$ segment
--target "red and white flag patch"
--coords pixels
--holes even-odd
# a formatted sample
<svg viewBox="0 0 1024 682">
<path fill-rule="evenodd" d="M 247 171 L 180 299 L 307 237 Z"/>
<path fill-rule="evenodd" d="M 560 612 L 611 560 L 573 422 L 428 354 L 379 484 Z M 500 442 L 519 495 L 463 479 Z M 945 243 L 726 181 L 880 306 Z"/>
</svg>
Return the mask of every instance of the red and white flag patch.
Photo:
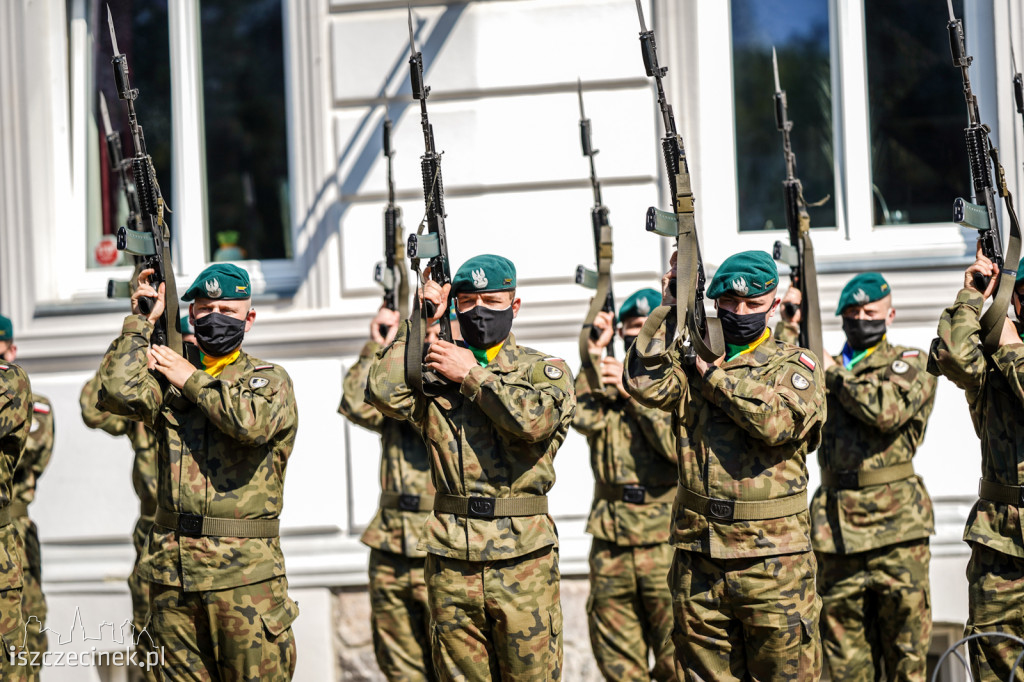
<svg viewBox="0 0 1024 682">
<path fill-rule="evenodd" d="M 812 371 L 816 368 L 816 363 L 811 357 L 804 353 L 801 353 L 798 359 L 800 363 Z"/>
<path fill-rule="evenodd" d="M 254 367 L 254 371 L 256 371 L 272 369 L 275 366 L 267 364 L 269 365 L 262 365 Z"/>
<path fill-rule="evenodd" d="M 918 357 L 920 353 L 918 350 L 909 350 L 902 353 L 901 357 L 905 358 L 910 357 Z"/>
<path fill-rule="evenodd" d="M 35 413 L 46 414 L 50 414 L 51 410 L 50 406 L 40 402 L 35 402 L 33 405 L 33 410 Z"/>
</svg>

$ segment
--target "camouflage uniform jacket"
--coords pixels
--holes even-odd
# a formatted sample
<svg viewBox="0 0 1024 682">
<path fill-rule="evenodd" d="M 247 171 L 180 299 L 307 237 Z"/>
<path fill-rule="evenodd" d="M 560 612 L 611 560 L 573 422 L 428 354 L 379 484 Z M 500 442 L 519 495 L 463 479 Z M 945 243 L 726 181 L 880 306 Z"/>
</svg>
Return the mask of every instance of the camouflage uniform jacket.
<svg viewBox="0 0 1024 682">
<path fill-rule="evenodd" d="M 645 407 L 632 398 L 623 398 L 618 393 L 613 400 L 603 393 L 592 391 L 586 375 L 580 371 L 576 379 L 576 408 L 572 427 L 587 438 L 590 450 L 592 471 L 596 482 L 611 485 L 641 485 L 657 495 L 676 486 L 677 455 L 671 417 L 664 411 Z M 649 545 L 668 542 L 671 522 L 671 503 L 632 504 L 621 500 L 607 500 L 594 497 L 586 529 L 594 537 L 623 546 Z"/>
<path fill-rule="evenodd" d="M 683 364 L 682 347 L 678 340 L 667 350 L 657 340 L 645 354 L 634 345 L 625 358 L 624 375 L 628 392 L 643 404 L 673 412 L 679 451 L 679 485 L 706 497 L 746 501 L 770 500 L 805 493 L 807 484 L 806 456 L 820 444 L 825 402 L 824 382 L 818 361 L 806 351 L 768 338 L 752 351 L 709 369 L 701 378 L 693 366 Z M 676 502 L 671 541 L 678 548 L 725 560 L 811 551 L 809 514 L 805 511 L 791 516 L 767 520 L 725 522 L 712 520 Z"/>
<path fill-rule="evenodd" d="M 983 297 L 973 289 L 961 289 L 954 304 L 942 313 L 938 327 L 938 337 L 932 342 L 928 368 L 939 371 L 965 392 L 974 427 L 981 441 L 981 466 L 983 479 L 1010 486 L 1024 485 L 1024 453 L 1021 448 L 1024 437 L 1024 346 L 1016 344 L 1001 347 L 994 353 L 988 354 L 981 347 L 979 315 L 983 305 Z M 1024 540 L 1020 506 L 1010 505 L 979 499 L 969 514 L 963 538 L 966 542 L 975 542 L 1011 556 L 1024 558 Z"/>
<path fill-rule="evenodd" d="M 28 505 L 35 497 L 37 481 L 50 462 L 54 443 L 54 418 L 50 401 L 42 395 L 32 394 L 33 403 L 30 430 L 26 445 L 14 474 L 12 500 Z"/>
<path fill-rule="evenodd" d="M 511 333 L 496 357 L 487 367 L 474 366 L 460 385 L 429 399 L 407 385 L 404 373 L 408 324 L 403 325 L 392 345 L 381 351 L 371 369 L 366 391 L 367 399 L 389 416 L 414 422 L 425 436 L 430 453 L 432 478 L 437 492 L 465 496 L 508 497 L 546 495 L 555 481 L 553 458 L 568 432 L 575 406 L 572 375 L 563 361 L 517 344 Z M 434 512 L 424 528 L 421 545 L 428 553 L 470 561 L 492 561 L 516 557 L 557 543 L 555 524 L 549 515 L 481 519 Z"/>
<path fill-rule="evenodd" d="M 32 417 L 32 394 L 28 376 L 22 369 L 14 365 L 0 363 L 0 508 L 8 506 L 13 498 L 13 482 L 14 474 L 30 433 Z M 13 524 L 0 527 L 0 591 L 21 587 L 23 583 L 23 543 Z"/>
<path fill-rule="evenodd" d="M 131 443 L 135 454 L 133 462 L 132 475 L 133 488 L 140 502 L 140 515 L 144 518 L 151 518 L 155 513 L 157 506 L 157 446 L 155 434 L 143 424 L 99 409 L 97 403 L 101 385 L 98 373 L 84 386 L 80 395 L 80 405 L 83 422 L 90 428 L 100 429 L 113 436 L 127 435 Z"/>
<path fill-rule="evenodd" d="M 279 518 L 283 503 L 283 487 L 287 460 L 293 448 L 298 418 L 291 380 L 282 368 L 259 361 L 243 352 L 216 378 L 200 370 L 195 371 L 180 390 L 168 385 L 165 390 L 147 369 L 146 354 L 153 327 L 143 316 L 130 315 L 125 321 L 121 336 L 112 343 L 99 369 L 102 386 L 100 408 L 142 421 L 158 435 L 158 502 L 169 511 L 233 519 Z M 139 575 L 149 581 L 195 591 L 217 590 L 254 583 L 286 573 L 279 538 L 193 537 L 154 524 L 146 553 L 138 565 Z"/>
<path fill-rule="evenodd" d="M 825 374 L 827 393 L 827 417 L 818 454 L 819 466 L 836 472 L 880 469 L 910 462 L 923 440 L 928 420 L 934 406 L 936 379 L 926 371 L 926 354 L 918 349 L 890 345 L 885 338 L 875 350 L 849 370 L 843 367 L 841 357 Z M 818 488 L 811 504 L 814 550 L 822 552 L 848 554 L 879 548 L 909 540 L 925 538 L 934 533 L 933 503 L 918 475 L 903 480 L 856 489 Z"/>
<path fill-rule="evenodd" d="M 366 343 L 357 361 L 346 373 L 343 383 L 343 394 L 338 411 L 355 424 L 379 433 L 381 437 L 380 487 L 382 491 L 413 495 L 434 495 L 434 489 L 430 477 L 428 455 L 423 439 L 411 423 L 386 417 L 365 400 L 365 389 L 371 366 L 380 347 L 377 343 L 371 341 Z M 360 539 L 368 547 L 406 556 L 421 558 L 427 553 L 418 548 L 422 530 L 430 511 L 404 511 L 397 509 L 379 509 Z"/>
</svg>

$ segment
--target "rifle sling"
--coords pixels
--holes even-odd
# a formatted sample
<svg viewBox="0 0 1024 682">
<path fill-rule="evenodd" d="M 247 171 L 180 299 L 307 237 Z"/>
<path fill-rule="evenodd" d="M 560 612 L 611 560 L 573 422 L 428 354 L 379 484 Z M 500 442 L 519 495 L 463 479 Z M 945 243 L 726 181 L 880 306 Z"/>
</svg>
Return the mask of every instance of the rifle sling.
<svg viewBox="0 0 1024 682">
<path fill-rule="evenodd" d="M 581 361 L 582 369 L 592 390 L 599 392 L 605 389 L 599 372 L 592 361 L 589 350 L 589 340 L 594 321 L 603 308 L 611 285 L 612 241 L 610 225 L 602 225 L 600 232 L 600 241 L 598 245 L 598 280 L 597 287 L 579 336 L 578 345 Z"/>
<path fill-rule="evenodd" d="M 815 258 L 809 225 L 809 217 L 805 211 L 801 211 L 799 216 L 801 251 L 802 261 L 800 265 L 800 287 L 802 296 L 801 309 L 801 328 L 805 348 L 809 349 L 819 360 L 823 354 L 823 342 Z"/>
<path fill-rule="evenodd" d="M 993 147 L 990 151 L 992 161 L 996 165 L 999 182 L 999 194 L 1003 198 L 1010 221 L 1009 241 L 1004 257 L 1004 267 L 1000 270 L 998 287 L 991 304 L 981 317 L 980 322 L 983 345 L 986 351 L 993 354 L 1000 346 L 999 342 L 1015 285 L 1021 248 L 1021 235 L 1018 219 L 1014 208 L 1012 196 L 1005 185 L 1003 169 L 999 161 L 997 150 Z M 989 229 L 998 229 L 997 224 Z M 1008 263 L 1011 269 L 1005 268 Z"/>
</svg>

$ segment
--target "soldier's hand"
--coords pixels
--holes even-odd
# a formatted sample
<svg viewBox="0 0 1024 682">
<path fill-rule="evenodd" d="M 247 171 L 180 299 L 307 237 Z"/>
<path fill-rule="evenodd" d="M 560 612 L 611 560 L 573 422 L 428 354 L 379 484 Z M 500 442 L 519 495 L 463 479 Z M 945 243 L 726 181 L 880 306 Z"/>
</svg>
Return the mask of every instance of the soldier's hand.
<svg viewBox="0 0 1024 682">
<path fill-rule="evenodd" d="M 706 373 L 711 366 L 719 367 L 724 361 L 724 355 L 719 357 L 712 363 L 707 362 L 697 354 L 695 360 L 695 366 L 701 377 Z"/>
<path fill-rule="evenodd" d="M 600 355 L 605 348 L 610 344 L 614 335 L 614 314 L 610 312 L 602 311 L 596 315 L 592 326 L 600 332 L 599 338 L 595 341 L 592 337 L 588 337 L 588 348 L 590 353 L 596 355 Z"/>
<path fill-rule="evenodd" d="M 1005 318 L 999 341 L 1000 346 L 1019 344 L 1023 343 L 1021 337 L 1018 333 L 1017 327 L 1009 317 Z"/>
<path fill-rule="evenodd" d="M 439 340 L 431 344 L 425 358 L 426 366 L 438 372 L 453 382 L 462 383 L 471 369 L 477 365 L 476 357 L 468 349 L 444 340 Z"/>
<path fill-rule="evenodd" d="M 401 320 L 400 313 L 389 309 L 385 307 L 381 307 L 376 315 L 373 319 L 370 326 L 370 334 L 373 341 L 382 346 L 386 346 L 391 343 L 397 334 Z M 380 333 L 382 327 L 386 330 L 385 334 Z"/>
<path fill-rule="evenodd" d="M 190 362 L 170 347 L 159 345 L 149 347 L 147 354 L 150 367 L 164 375 L 172 385 L 181 389 L 196 370 Z"/>
<path fill-rule="evenodd" d="M 601 376 L 603 384 L 614 386 L 617 390 L 620 396 L 627 398 L 630 396 L 622 384 L 623 364 L 615 358 L 606 357 L 602 359 L 601 370 Z"/>
<path fill-rule="evenodd" d="M 802 312 L 800 308 L 802 301 L 802 293 L 800 289 L 790 285 L 782 299 L 782 304 L 779 310 L 784 321 L 789 324 L 797 326 L 800 324 L 802 317 Z M 787 313 L 789 308 L 788 303 L 795 308 L 795 312 L 792 316 Z"/>
<path fill-rule="evenodd" d="M 978 291 L 982 294 L 984 299 L 988 299 L 992 294 L 998 284 L 997 276 L 999 271 L 998 266 L 982 253 L 981 243 L 979 240 L 976 253 L 976 260 L 965 272 L 964 288 Z M 979 290 L 975 285 L 974 280 L 974 274 L 982 275 L 990 278 L 988 285 L 984 291 Z"/>
<path fill-rule="evenodd" d="M 676 299 L 677 258 L 679 252 L 674 251 L 670 258 L 670 270 L 663 276 L 661 281 L 662 293 L 662 305 L 676 305 Z"/>
<path fill-rule="evenodd" d="M 435 307 L 434 315 L 428 318 L 428 323 L 431 324 L 439 320 L 444 316 L 449 314 L 447 303 L 449 299 L 451 284 L 445 284 L 443 287 L 429 278 L 431 270 L 429 267 L 424 270 L 423 276 L 425 279 L 422 287 L 420 290 L 420 302 L 422 307 L 424 302 L 431 302 Z"/>
<path fill-rule="evenodd" d="M 144 269 L 139 274 L 137 286 L 131 297 L 132 312 L 137 315 L 143 314 L 139 305 L 139 299 L 143 297 L 153 299 L 153 306 L 147 318 L 153 325 L 162 316 L 165 306 L 165 284 L 161 283 L 158 291 L 150 284 L 149 278 L 155 273 L 155 269 Z"/>
<path fill-rule="evenodd" d="M 821 358 L 823 367 L 822 366 L 823 371 L 828 371 L 831 367 L 838 366 L 838 364 L 834 359 L 827 351 L 823 351 L 822 355 L 823 357 Z"/>
</svg>

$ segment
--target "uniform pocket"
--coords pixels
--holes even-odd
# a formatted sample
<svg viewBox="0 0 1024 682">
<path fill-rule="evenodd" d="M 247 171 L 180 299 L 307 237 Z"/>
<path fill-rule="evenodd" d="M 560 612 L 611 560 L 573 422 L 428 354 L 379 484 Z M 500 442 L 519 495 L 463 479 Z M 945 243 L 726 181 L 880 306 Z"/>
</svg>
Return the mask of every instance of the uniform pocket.
<svg viewBox="0 0 1024 682">
<path fill-rule="evenodd" d="M 297 617 L 299 613 L 298 605 L 290 598 L 286 598 L 283 602 L 279 603 L 260 615 L 264 628 L 271 637 L 277 637 L 286 631 L 292 624 Z"/>
</svg>

